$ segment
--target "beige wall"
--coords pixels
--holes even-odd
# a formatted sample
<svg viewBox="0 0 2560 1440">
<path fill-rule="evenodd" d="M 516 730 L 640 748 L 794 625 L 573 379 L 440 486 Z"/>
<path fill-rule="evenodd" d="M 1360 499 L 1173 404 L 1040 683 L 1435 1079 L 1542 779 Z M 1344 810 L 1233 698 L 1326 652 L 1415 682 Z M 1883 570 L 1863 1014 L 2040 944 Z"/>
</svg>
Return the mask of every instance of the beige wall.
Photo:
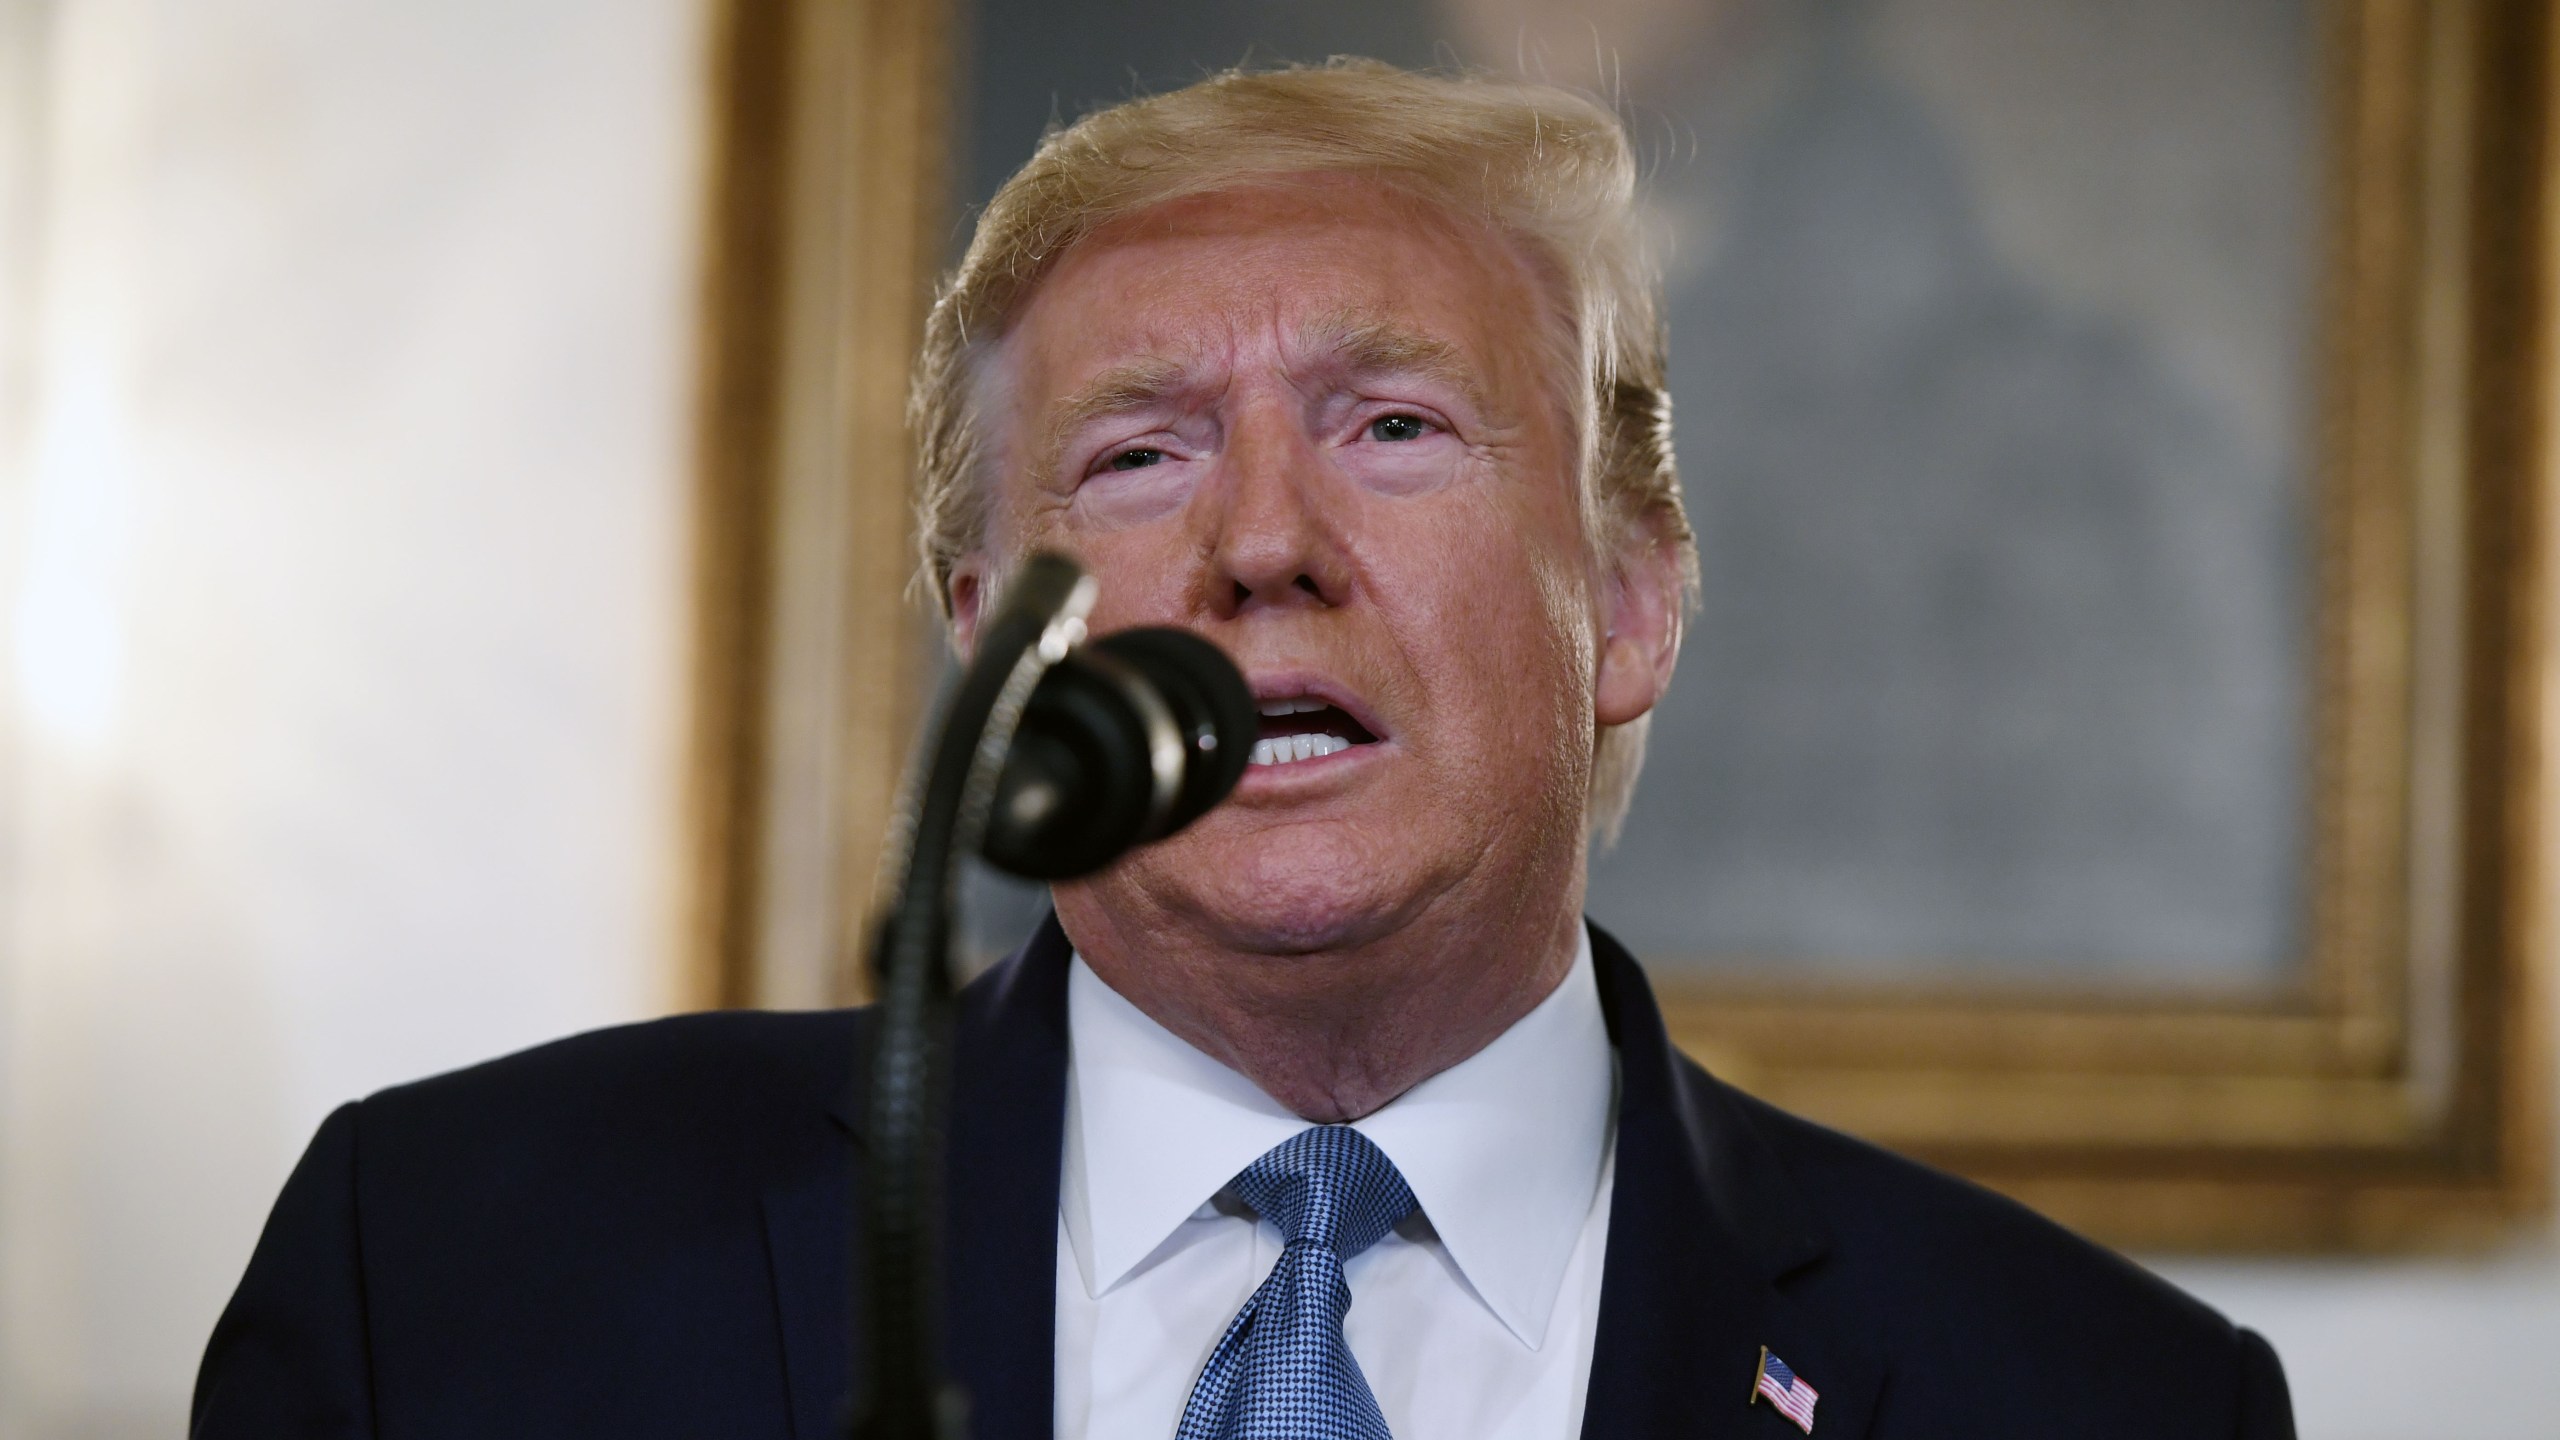
<svg viewBox="0 0 2560 1440">
<path fill-rule="evenodd" d="M 672 877 L 681 691 L 684 478 L 702 27 L 694 0 L 0 0 L 0 1436 L 177 1434 L 195 1352 L 295 1151 L 329 1105 L 381 1085 L 664 1005 L 672 995 Z M 2276 1339 L 2294 1373 L 2304 1434 L 2317 1440 L 2560 1437 L 2560 1232 L 2545 1229 L 2496 1255 L 2462 1260 L 2168 1265 L 2172 1275 Z"/>
<path fill-rule="evenodd" d="M 0 1436 L 177 1435 L 195 1357 L 290 1160 L 329 1106 L 374 1088 L 562 1033 L 657 1011 L 669 999 L 702 28 L 694 0 L 10 0 L 7 15 L 8 232 L 38 216 L 0 291 L 0 322 L 32 376 L 0 469 L 0 710 L 7 831 L 0 879 Z"/>
</svg>

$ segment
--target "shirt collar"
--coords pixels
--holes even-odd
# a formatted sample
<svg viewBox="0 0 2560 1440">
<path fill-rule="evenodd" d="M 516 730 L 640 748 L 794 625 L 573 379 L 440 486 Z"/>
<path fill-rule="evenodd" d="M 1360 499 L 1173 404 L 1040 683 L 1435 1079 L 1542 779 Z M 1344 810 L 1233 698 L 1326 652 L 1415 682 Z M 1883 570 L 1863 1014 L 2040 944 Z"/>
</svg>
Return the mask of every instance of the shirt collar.
<svg viewBox="0 0 2560 1440">
<path fill-rule="evenodd" d="M 1614 1122 L 1614 1061 L 1599 1000 L 1588 932 L 1577 926 L 1578 952 L 1566 979 L 1545 1000 L 1474 1056 L 1426 1080 L 1354 1126 L 1381 1148 L 1404 1177 L 1458 1270 L 1507 1329 L 1533 1350 L 1542 1344 L 1568 1262 L 1596 1196 Z M 1070 1067 L 1061 1208 L 1071 1248 L 1089 1294 L 1098 1297 L 1127 1279 L 1169 1236 L 1252 1160 L 1308 1126 L 1249 1081 L 1171 1033 L 1106 985 L 1078 956 L 1068 981 Z"/>
</svg>

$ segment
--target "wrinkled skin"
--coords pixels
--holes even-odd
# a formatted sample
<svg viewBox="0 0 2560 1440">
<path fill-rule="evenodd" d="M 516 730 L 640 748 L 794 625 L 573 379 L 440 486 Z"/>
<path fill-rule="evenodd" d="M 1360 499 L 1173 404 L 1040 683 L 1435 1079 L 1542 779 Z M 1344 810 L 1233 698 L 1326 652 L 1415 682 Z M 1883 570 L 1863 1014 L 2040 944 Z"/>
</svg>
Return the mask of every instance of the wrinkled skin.
<svg viewBox="0 0 2560 1440">
<path fill-rule="evenodd" d="M 1667 547 L 1643 544 L 1615 565 L 1595 563 L 1574 484 L 1577 444 L 1550 292 L 1506 240 L 1388 189 L 1346 176 L 1168 202 L 1090 236 L 1063 258 L 1011 318 L 986 380 L 1000 480 L 987 548 L 954 567 L 954 627 L 965 650 L 1009 558 L 1043 546 L 1074 556 L 1102 580 L 1095 630 L 1168 623 L 1200 631 L 1238 660 L 1259 700 L 1313 693 L 1359 718 L 1378 740 L 1317 761 L 1251 769 L 1233 798 L 1182 833 L 1054 893 L 1063 927 L 1101 978 L 1147 1013 L 1311 1121 L 1355 1119 L 1482 1047 L 1550 993 L 1570 967 L 1585 881 L 1584 810 L 1596 728 L 1642 716 L 1667 686 L 1678 641 L 1677 577 Z"/>
</svg>

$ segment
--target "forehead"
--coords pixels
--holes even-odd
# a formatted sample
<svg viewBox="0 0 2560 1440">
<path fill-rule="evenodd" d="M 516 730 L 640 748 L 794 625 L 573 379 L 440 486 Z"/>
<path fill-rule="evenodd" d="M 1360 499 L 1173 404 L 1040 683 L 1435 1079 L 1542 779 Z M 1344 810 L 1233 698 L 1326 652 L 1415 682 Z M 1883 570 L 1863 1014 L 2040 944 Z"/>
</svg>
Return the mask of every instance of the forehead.
<svg viewBox="0 0 2560 1440">
<path fill-rule="evenodd" d="M 1158 205 L 1096 230 L 1073 246 L 1020 307 L 1001 347 L 1015 399 L 1032 409 L 1094 371 L 1144 358 L 1187 367 L 1237 362 L 1253 351 L 1322 348 L 1349 333 L 1385 328 L 1440 342 L 1494 386 L 1528 377 L 1554 318 L 1533 269 L 1515 245 L 1485 224 L 1468 221 L 1383 183 L 1348 176 L 1322 176 L 1184 198 Z"/>
</svg>

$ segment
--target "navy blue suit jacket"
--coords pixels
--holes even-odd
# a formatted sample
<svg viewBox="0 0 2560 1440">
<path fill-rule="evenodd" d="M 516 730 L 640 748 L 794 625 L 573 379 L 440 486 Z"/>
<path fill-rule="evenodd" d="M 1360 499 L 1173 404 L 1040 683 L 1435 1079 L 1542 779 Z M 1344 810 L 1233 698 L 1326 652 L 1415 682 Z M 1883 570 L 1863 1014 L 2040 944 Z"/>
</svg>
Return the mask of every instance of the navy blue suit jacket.
<svg viewBox="0 0 2560 1440">
<path fill-rule="evenodd" d="M 849 1202 L 862 1139 L 847 1082 L 867 1041 L 867 1013 L 696 1015 L 590 1034 L 374 1096 L 330 1116 L 289 1181 L 204 1359 L 193 1407 L 197 1440 L 732 1437 L 736 1440 L 832 1438 L 848 1385 Z M 2266 1343 L 2140 1269 L 1989 1193 L 1782 1113 L 1719 1082 L 1673 1050 L 1638 964 L 1595 930 L 1598 987 L 1622 1068 L 1616 1176 L 1584 1435 L 1592 1440 L 1785 1440 L 1797 1431 L 1750 1391 L 1764 1344 L 1817 1389 L 1820 1440 L 2031 1437 L 2273 1440 L 2293 1434 L 2282 1371 Z M 971 1391 L 978 1440 L 1049 1433 L 1068 944 L 1053 919 L 1016 955 L 963 991 L 948 1154 L 948 1365 Z"/>
</svg>

